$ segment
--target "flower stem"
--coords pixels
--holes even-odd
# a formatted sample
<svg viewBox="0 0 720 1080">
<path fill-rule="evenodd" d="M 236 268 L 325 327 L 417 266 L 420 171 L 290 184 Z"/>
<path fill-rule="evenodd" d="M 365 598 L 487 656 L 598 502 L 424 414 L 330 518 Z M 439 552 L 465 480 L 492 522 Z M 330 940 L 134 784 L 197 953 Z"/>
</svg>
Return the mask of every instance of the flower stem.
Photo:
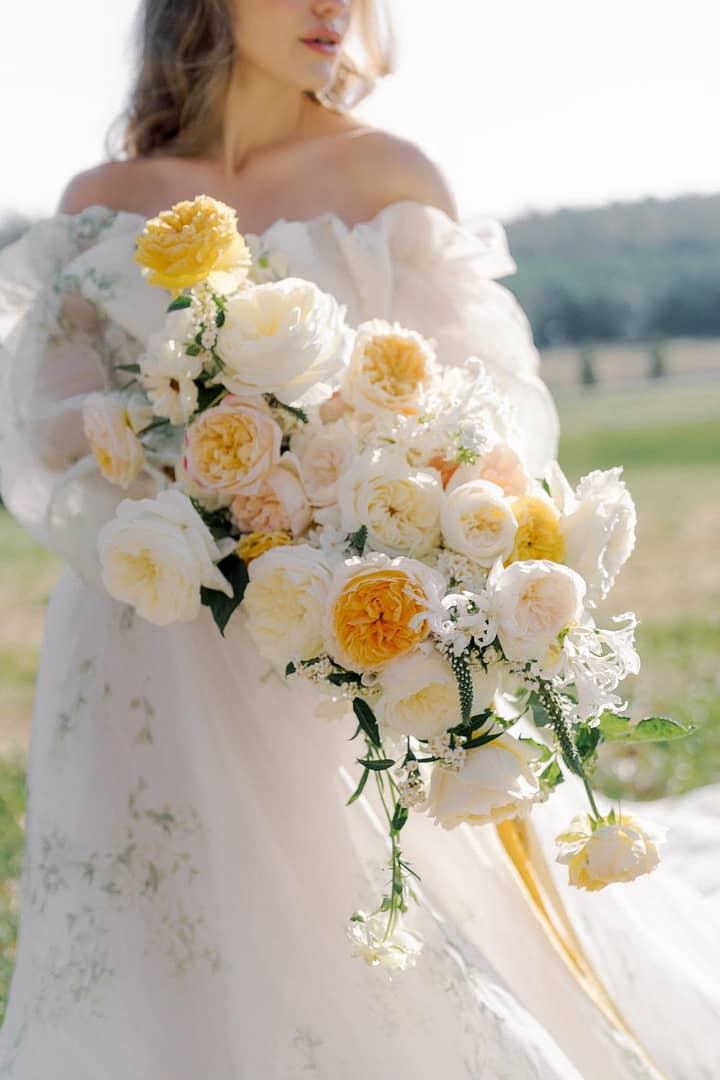
<svg viewBox="0 0 720 1080">
<path fill-rule="evenodd" d="M 537 692 L 553 728 L 560 747 L 563 759 L 567 767 L 582 780 L 585 788 L 592 811 L 597 820 L 601 817 L 588 776 L 574 740 L 571 727 L 563 710 L 561 701 L 548 683 L 540 680 L 538 684 Z"/>
</svg>

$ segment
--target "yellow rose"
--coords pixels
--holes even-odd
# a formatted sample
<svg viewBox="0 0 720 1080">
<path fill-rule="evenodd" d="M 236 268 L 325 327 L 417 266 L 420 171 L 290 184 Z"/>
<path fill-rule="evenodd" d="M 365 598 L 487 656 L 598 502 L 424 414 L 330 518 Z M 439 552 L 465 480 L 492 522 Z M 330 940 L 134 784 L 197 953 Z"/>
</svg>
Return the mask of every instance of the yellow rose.
<svg viewBox="0 0 720 1080">
<path fill-rule="evenodd" d="M 417 333 L 380 320 L 374 320 L 359 327 L 351 359 L 343 378 L 341 394 L 344 401 L 359 412 L 372 414 L 385 411 L 410 415 L 417 413 L 422 392 L 429 381 L 434 369 L 434 354 L 429 344 Z"/>
<path fill-rule="evenodd" d="M 282 434 L 262 399 L 244 399 L 228 394 L 219 405 L 203 412 L 186 430 L 183 468 L 188 477 L 201 488 L 225 495 L 256 495 L 262 488 L 265 479 L 280 459 Z"/>
<path fill-rule="evenodd" d="M 366 671 L 378 669 L 388 662 L 413 650 L 428 634 L 428 617 L 431 607 L 438 605 L 444 583 L 440 575 L 423 564 L 407 558 L 391 559 L 379 553 L 374 553 L 361 559 L 349 559 L 336 571 L 330 597 L 326 627 L 327 648 L 330 655 L 349 670 Z"/>
<path fill-rule="evenodd" d="M 240 537 L 236 549 L 236 554 L 248 564 L 266 552 L 276 547 L 292 545 L 293 541 L 291 534 L 287 531 L 280 530 L 273 532 L 252 532 Z"/>
<path fill-rule="evenodd" d="M 560 850 L 556 861 L 569 866 L 569 884 L 587 891 L 597 891 L 612 883 L 630 881 L 655 869 L 660 862 L 656 845 L 665 839 L 666 830 L 662 827 L 654 826 L 624 813 L 600 820 L 593 831 L 588 815 L 584 814 L 575 817 L 567 831 L 555 839 Z"/>
<path fill-rule="evenodd" d="M 509 563 L 521 560 L 535 559 L 563 563 L 565 546 L 562 534 L 559 515 L 549 501 L 535 496 L 524 495 L 513 500 L 511 507 L 518 526 L 513 549 L 507 561 Z"/>
<path fill-rule="evenodd" d="M 109 394 L 96 393 L 88 395 L 83 404 L 83 423 L 85 435 L 103 476 L 112 483 L 127 489 L 143 468 L 145 461 L 144 450 L 134 431 L 127 408 L 121 400 Z"/>
<path fill-rule="evenodd" d="M 193 200 L 180 202 L 158 216 L 148 221 L 136 244 L 135 261 L 142 266 L 150 284 L 167 288 L 175 292 L 197 284 L 216 271 L 232 271 L 238 283 L 246 277 L 251 263 L 251 256 L 243 238 L 237 230 L 237 216 L 234 210 L 223 203 L 201 194 Z"/>
</svg>

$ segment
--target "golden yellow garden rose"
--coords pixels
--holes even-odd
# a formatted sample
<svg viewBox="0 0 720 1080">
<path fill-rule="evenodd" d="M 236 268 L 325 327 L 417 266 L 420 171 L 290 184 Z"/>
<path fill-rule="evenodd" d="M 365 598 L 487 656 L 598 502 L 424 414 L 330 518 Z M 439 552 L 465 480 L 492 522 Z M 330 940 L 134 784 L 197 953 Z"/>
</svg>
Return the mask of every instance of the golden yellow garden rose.
<svg viewBox="0 0 720 1080">
<path fill-rule="evenodd" d="M 665 838 L 666 831 L 664 827 L 652 825 L 624 813 L 601 819 L 594 829 L 587 814 L 577 815 L 572 821 L 569 829 L 555 838 L 559 849 L 558 862 L 568 865 L 570 885 L 589 891 L 597 891 L 612 883 L 630 881 L 655 869 L 659 862 L 657 847 Z"/>
<path fill-rule="evenodd" d="M 143 447 L 136 435 L 125 402 L 110 394 L 94 393 L 87 396 L 83 404 L 83 419 L 84 433 L 102 474 L 110 482 L 126 489 L 144 468 L 145 456 Z"/>
<path fill-rule="evenodd" d="M 236 549 L 237 555 L 248 563 L 262 555 L 273 548 L 292 545 L 293 539 L 288 531 L 281 530 L 272 532 L 254 532 L 246 534 L 240 537 Z"/>
<path fill-rule="evenodd" d="M 438 605 L 444 583 L 440 575 L 423 564 L 407 558 L 391 559 L 379 553 L 374 553 L 361 559 L 349 559 L 336 571 L 330 596 L 326 629 L 326 640 L 328 653 L 342 665 L 352 671 L 373 671 L 413 649 L 428 636 L 428 617 L 431 607 Z"/>
<path fill-rule="evenodd" d="M 536 496 L 523 495 L 513 500 L 511 507 L 518 526 L 515 536 L 514 547 L 506 563 L 529 559 L 548 560 L 562 564 L 565 547 L 558 513 L 549 502 Z"/>
<path fill-rule="evenodd" d="M 203 489 L 224 495 L 256 495 L 262 488 L 265 479 L 280 459 L 282 433 L 262 399 L 246 399 L 228 394 L 219 405 L 204 412 L 186 428 L 183 468 L 189 479 Z"/>
<path fill-rule="evenodd" d="M 373 414 L 386 411 L 410 415 L 417 412 L 422 391 L 430 379 L 434 366 L 434 354 L 429 344 L 417 333 L 380 320 L 374 320 L 359 327 L 350 362 L 344 374 L 341 390 L 343 400 L 359 412 Z"/>
<path fill-rule="evenodd" d="M 237 228 L 237 216 L 235 211 L 223 203 L 205 195 L 199 195 L 194 200 L 180 202 L 147 222 L 136 243 L 135 261 L 141 265 L 151 285 L 164 287 L 176 292 L 205 280 L 212 272 L 233 270 L 238 283 L 246 277 L 251 263 L 250 252 Z"/>
</svg>

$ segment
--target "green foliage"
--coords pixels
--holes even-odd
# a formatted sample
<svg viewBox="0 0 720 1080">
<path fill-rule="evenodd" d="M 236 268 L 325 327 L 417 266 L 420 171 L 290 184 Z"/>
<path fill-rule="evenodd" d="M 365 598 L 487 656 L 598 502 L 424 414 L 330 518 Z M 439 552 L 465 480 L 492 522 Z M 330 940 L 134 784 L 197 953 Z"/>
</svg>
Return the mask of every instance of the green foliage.
<svg viewBox="0 0 720 1080">
<path fill-rule="evenodd" d="M 360 727 L 375 748 L 380 748 L 381 744 L 377 720 L 371 707 L 361 698 L 357 697 L 353 699 L 353 710 Z"/>
<path fill-rule="evenodd" d="M 647 717 L 634 724 L 631 718 L 606 711 L 600 718 L 599 730 L 606 741 L 647 742 L 662 742 L 691 735 L 695 729 L 668 717 Z"/>
<path fill-rule="evenodd" d="M 168 312 L 173 312 L 183 310 L 189 308 L 192 303 L 192 297 L 188 294 L 181 294 L 172 301 L 168 308 Z"/>
<path fill-rule="evenodd" d="M 366 525 L 361 525 L 357 531 L 349 535 L 347 541 L 349 549 L 357 556 L 362 556 L 365 550 L 368 534 L 368 529 Z"/>
<path fill-rule="evenodd" d="M 23 830 L 22 825 L 25 809 L 25 785 L 23 760 L 17 759 L 0 760 L 0 1024 L 2 1023 L 13 968 L 17 938 L 17 880 L 20 874 L 23 850 Z"/>
<path fill-rule="evenodd" d="M 203 605 L 209 607 L 215 622 L 223 636 L 226 627 L 232 615 L 242 601 L 249 580 L 246 563 L 236 555 L 231 554 L 217 564 L 219 570 L 232 586 L 232 596 L 227 596 L 218 590 L 202 587 L 201 592 L 201 598 Z"/>
</svg>

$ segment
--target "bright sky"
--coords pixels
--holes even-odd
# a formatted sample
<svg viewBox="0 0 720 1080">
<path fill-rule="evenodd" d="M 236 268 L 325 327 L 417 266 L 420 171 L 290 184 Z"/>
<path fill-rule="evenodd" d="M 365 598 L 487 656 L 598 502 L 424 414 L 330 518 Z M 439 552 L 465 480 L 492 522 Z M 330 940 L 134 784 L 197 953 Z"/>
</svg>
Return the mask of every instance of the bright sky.
<svg viewBox="0 0 720 1080">
<path fill-rule="evenodd" d="M 713 0 L 478 0 L 392 0 L 399 46 L 399 69 L 363 110 L 371 121 L 416 140 L 441 165 L 454 188 L 464 217 L 487 213 L 507 218 L 527 209 L 687 192 L 720 190 L 720 150 L 717 137 L 717 104 L 720 99 L 720 66 L 717 61 L 720 16 Z M 10 4 L 3 14 L 3 54 L 0 60 L 0 209 L 51 214 L 68 176 L 101 160 L 106 127 L 123 105 L 129 70 L 129 31 L 137 0 L 37 0 Z"/>
</svg>

